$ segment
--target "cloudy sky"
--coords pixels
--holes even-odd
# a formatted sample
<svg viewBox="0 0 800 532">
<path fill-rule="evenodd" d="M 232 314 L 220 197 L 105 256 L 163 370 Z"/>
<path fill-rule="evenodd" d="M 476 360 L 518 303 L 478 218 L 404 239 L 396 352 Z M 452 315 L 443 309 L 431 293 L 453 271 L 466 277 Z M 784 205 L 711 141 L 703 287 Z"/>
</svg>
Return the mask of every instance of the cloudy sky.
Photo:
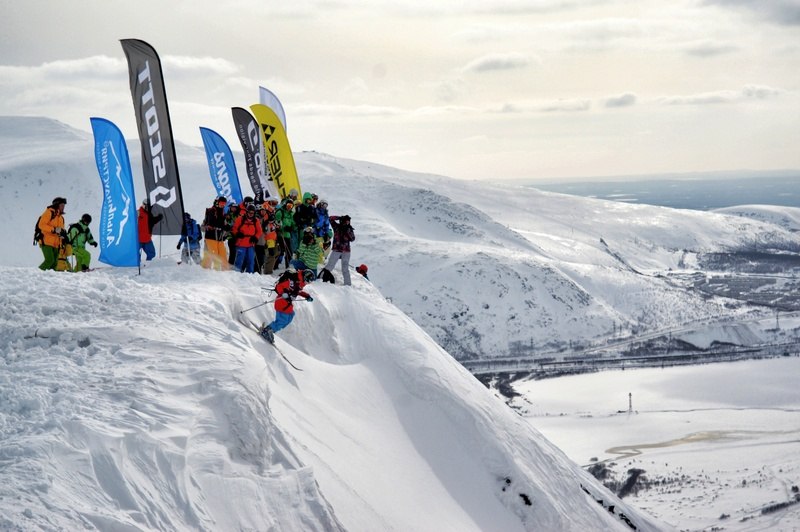
<svg viewBox="0 0 800 532">
<path fill-rule="evenodd" d="M 89 116 L 101 116 L 116 122 L 128 137 L 136 138 L 126 61 L 118 39 L 139 38 L 151 43 L 161 55 L 176 139 L 200 147 L 199 125 L 215 129 L 238 149 L 229 107 L 257 103 L 259 84 L 268 87 L 283 100 L 293 151 L 312 150 L 458 178 L 509 178 L 542 179 L 679 172 L 800 168 L 800 0 L 238 0 L 224 1 L 0 0 L 3 15 L 0 36 L 0 115 L 47 115 L 89 132 Z"/>
</svg>

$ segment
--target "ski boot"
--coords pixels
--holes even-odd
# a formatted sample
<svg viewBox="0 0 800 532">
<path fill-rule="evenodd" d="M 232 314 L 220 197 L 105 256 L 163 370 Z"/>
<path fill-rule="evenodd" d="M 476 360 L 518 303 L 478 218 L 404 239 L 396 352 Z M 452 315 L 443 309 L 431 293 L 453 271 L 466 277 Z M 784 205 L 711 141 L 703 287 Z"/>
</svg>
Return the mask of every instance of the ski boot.
<svg viewBox="0 0 800 532">
<path fill-rule="evenodd" d="M 259 331 L 259 334 L 266 340 L 273 345 L 275 340 L 274 337 L 274 333 L 270 327 L 266 324 L 262 324 L 262 326 Z"/>
</svg>

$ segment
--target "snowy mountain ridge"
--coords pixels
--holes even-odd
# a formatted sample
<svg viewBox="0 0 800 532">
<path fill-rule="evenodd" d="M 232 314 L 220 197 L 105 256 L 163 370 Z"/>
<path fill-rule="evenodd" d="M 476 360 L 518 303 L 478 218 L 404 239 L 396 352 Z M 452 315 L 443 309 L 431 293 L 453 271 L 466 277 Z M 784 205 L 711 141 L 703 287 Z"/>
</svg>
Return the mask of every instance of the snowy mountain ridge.
<svg viewBox="0 0 800 532">
<path fill-rule="evenodd" d="M 525 344 L 540 352 L 562 350 L 568 345 L 604 342 L 611 332 L 664 329 L 724 315 L 736 319 L 754 314 L 750 306 L 721 298 L 711 298 L 667 278 L 672 271 L 702 271 L 704 254 L 759 248 L 777 253 L 800 251 L 800 210 L 787 207 L 742 207 L 714 213 L 619 203 L 544 192 L 527 187 L 455 180 L 309 152 L 296 156 L 303 187 L 328 200 L 333 214 L 351 214 L 357 234 L 352 261 L 370 265 L 370 276 L 379 288 L 457 359 L 507 355 L 512 344 Z M 0 192 L 11 199 L 9 209 L 17 226 L 11 236 L 11 249 L 20 250 L 4 259 L 6 264 L 18 266 L 40 262 L 39 250 L 30 245 L 30 228 L 51 196 L 58 194 L 69 198 L 67 221 L 83 212 L 97 213 L 101 195 L 89 136 L 43 118 L 0 117 L 0 131 L 15 130 L 19 135 L 3 134 L 0 158 Z M 214 197 L 202 148 L 177 146 L 186 209 L 198 219 Z M 23 147 L 37 145 L 37 130 L 49 130 L 46 157 Z M 138 141 L 128 141 L 135 177 L 140 174 Z M 170 254 L 177 236 L 154 240 L 165 255 Z M 243 189 L 249 189 L 245 175 L 240 175 Z"/>
</svg>

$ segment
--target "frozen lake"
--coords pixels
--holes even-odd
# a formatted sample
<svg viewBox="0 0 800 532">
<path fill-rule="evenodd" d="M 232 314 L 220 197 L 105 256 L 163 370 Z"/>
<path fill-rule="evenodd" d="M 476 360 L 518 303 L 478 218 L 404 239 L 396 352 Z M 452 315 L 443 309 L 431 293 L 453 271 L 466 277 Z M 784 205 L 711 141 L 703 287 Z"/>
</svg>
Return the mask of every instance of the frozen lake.
<svg viewBox="0 0 800 532">
<path fill-rule="evenodd" d="M 800 503 L 776 510 L 770 506 L 795 500 L 800 484 L 800 357 L 792 357 L 694 366 L 613 371 L 518 383 L 514 387 L 524 397 L 513 402 L 537 429 L 580 465 L 606 466 L 612 477 L 624 482 L 631 469 L 639 469 L 651 485 L 626 499 L 680 530 L 705 530 L 715 526 L 728 530 L 800 530 Z M 633 409 L 629 413 L 629 393 Z"/>
</svg>

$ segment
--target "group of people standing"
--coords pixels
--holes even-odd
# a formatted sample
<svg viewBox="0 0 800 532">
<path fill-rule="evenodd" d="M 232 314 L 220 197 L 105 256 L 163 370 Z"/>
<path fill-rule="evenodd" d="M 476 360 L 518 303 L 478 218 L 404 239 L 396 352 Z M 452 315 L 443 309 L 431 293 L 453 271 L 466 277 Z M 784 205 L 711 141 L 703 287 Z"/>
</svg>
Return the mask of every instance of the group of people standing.
<svg viewBox="0 0 800 532">
<path fill-rule="evenodd" d="M 82 272 L 90 269 L 91 255 L 86 249 L 86 245 L 98 247 L 89 228 L 92 218 L 89 214 L 83 214 L 78 222 L 71 224 L 67 229 L 64 219 L 64 215 L 67 202 L 66 198 L 56 196 L 37 221 L 34 234 L 34 244 L 38 244 L 41 248 L 44 261 L 38 266 L 42 270 L 52 270 Z M 74 265 L 70 265 L 69 258 L 75 256 Z"/>
<path fill-rule="evenodd" d="M 303 271 L 307 280 L 315 280 L 320 274 L 323 280 L 333 282 L 332 271 L 341 260 L 343 284 L 351 285 L 349 268 L 350 244 L 356 239 L 350 216 L 329 216 L 327 201 L 310 192 L 304 193 L 301 201 L 293 189 L 283 200 L 271 196 L 262 202 L 255 202 L 252 197 L 246 197 L 242 203 L 229 205 L 225 196 L 218 196 L 206 211 L 201 225 L 187 212 L 176 249 L 182 250 L 180 264 L 197 263 L 205 268 L 267 274 L 283 267 Z M 40 245 L 44 259 L 39 269 L 82 271 L 90 269 L 91 255 L 86 249 L 87 245 L 98 247 L 89 227 L 93 217 L 86 213 L 67 229 L 64 220 L 66 198 L 56 197 L 37 221 L 34 243 Z M 163 214 L 153 214 L 150 202 L 145 198 L 138 211 L 139 250 L 144 252 L 147 262 L 155 258 L 156 250 L 152 238 L 154 227 L 163 219 Z M 362 265 L 355 269 L 366 277 L 366 266 Z M 201 243 L 205 237 L 204 252 L 201 259 Z M 75 257 L 74 266 L 68 262 L 71 256 Z"/>
<path fill-rule="evenodd" d="M 276 284 L 275 321 L 261 328 L 260 334 L 273 343 L 274 334 L 287 326 L 294 316 L 293 300 L 300 296 L 311 302 L 313 298 L 303 290 L 304 285 L 320 276 L 325 281 L 334 282 L 332 271 L 341 260 L 343 283 L 350 286 L 349 258 L 355 235 L 349 215 L 335 216 L 328 215 L 328 202 L 307 191 L 299 201 L 297 192 L 293 190 L 281 201 L 272 196 L 259 203 L 247 196 L 241 204 L 229 204 L 225 196 L 218 196 L 206 211 L 201 225 L 186 212 L 177 249 L 181 250 L 181 264 L 198 263 L 205 268 L 267 274 L 285 267 Z M 98 246 L 89 228 L 92 218 L 84 213 L 79 221 L 65 229 L 64 215 L 67 199 L 57 196 L 37 220 L 34 242 L 40 245 L 45 260 L 38 268 L 46 270 L 86 271 L 90 269 L 91 256 L 85 245 Z M 139 252 L 144 251 L 147 262 L 157 255 L 152 238 L 154 226 L 162 220 L 163 214 L 153 214 L 150 202 L 145 198 L 138 211 Z M 367 267 L 362 263 L 355 270 L 367 279 Z M 71 268 L 67 259 L 75 256 L 75 264 Z M 204 252 L 201 259 L 201 242 L 205 238 Z"/>
<path fill-rule="evenodd" d="M 273 196 L 260 203 L 254 201 L 252 197 L 246 197 L 241 204 L 229 204 L 224 196 L 217 197 L 212 206 L 206 209 L 202 227 L 205 232 L 205 253 L 201 263 L 203 267 L 220 270 L 233 269 L 243 272 L 270 274 L 282 266 L 306 272 L 309 279 L 316 279 L 319 273 L 332 281 L 331 271 L 341 259 L 344 284 L 350 285 L 349 265 L 350 243 L 356 238 L 348 216 L 329 216 L 327 201 L 310 192 L 304 193 L 301 202 L 296 191 L 292 190 L 282 201 Z M 194 221 L 188 219 L 183 231 L 188 234 Z M 327 258 L 327 262 L 320 273 L 319 268 Z"/>
</svg>

